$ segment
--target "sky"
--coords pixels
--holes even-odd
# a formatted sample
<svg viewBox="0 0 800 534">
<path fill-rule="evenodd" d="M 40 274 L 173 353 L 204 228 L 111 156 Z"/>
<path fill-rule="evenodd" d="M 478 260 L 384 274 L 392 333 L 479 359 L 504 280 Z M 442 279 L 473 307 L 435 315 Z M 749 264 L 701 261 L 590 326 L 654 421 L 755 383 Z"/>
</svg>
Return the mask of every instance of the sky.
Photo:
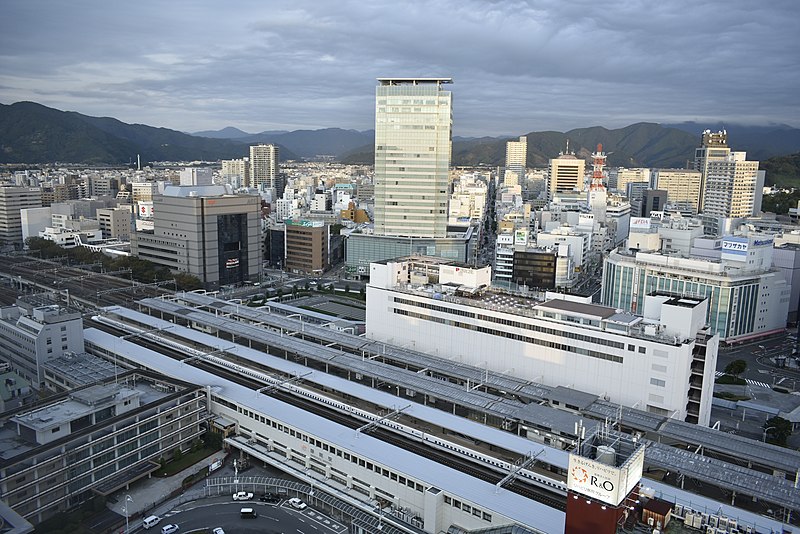
<svg viewBox="0 0 800 534">
<path fill-rule="evenodd" d="M 0 21 L 0 104 L 29 100 L 60 109 L 191 132 L 233 126 L 249 132 L 337 127 L 364 130 L 374 128 L 375 86 L 379 77 L 453 77 L 454 134 L 464 136 L 509 135 L 592 126 L 616 128 L 643 121 L 666 123 L 688 121 L 756 124 L 783 123 L 800 128 L 800 0 L 659 1 L 512 0 L 387 0 L 197 1 L 3 0 Z"/>
</svg>

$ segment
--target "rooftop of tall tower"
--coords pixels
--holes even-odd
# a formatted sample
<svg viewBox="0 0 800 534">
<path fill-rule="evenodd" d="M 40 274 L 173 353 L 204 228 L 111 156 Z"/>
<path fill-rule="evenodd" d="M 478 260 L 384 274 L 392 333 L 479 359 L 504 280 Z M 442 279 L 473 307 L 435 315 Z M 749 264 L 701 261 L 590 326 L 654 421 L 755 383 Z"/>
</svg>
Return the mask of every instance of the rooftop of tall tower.
<svg viewBox="0 0 800 534">
<path fill-rule="evenodd" d="M 453 82 L 452 78 L 377 78 L 377 79 L 381 85 L 409 85 L 432 84 L 452 84 Z"/>
</svg>

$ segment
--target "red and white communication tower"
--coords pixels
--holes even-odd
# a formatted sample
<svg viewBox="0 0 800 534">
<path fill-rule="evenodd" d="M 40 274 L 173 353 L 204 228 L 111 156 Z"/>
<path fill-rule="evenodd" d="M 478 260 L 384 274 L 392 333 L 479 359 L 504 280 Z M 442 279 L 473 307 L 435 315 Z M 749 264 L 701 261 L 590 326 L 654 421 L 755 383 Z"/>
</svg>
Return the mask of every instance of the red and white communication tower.
<svg viewBox="0 0 800 534">
<path fill-rule="evenodd" d="M 604 179 L 604 172 L 603 172 L 606 162 L 607 157 L 602 150 L 602 144 L 598 142 L 596 152 L 592 154 L 593 168 L 593 173 L 590 186 L 590 190 L 605 190 Z"/>
</svg>

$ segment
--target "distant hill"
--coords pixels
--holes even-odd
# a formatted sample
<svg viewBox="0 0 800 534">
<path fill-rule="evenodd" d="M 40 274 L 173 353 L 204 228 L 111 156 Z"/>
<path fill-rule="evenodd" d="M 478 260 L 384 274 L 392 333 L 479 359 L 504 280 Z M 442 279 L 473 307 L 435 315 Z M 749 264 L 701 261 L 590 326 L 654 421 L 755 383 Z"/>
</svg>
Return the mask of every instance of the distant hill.
<svg viewBox="0 0 800 534">
<path fill-rule="evenodd" d="M 766 170 L 766 185 L 773 185 L 800 188 L 800 152 L 784 156 L 776 156 L 760 162 L 760 169 Z"/>
<path fill-rule="evenodd" d="M 220 139 L 236 139 L 253 135 L 237 128 L 229 126 L 219 130 L 209 130 L 191 133 L 190 135 L 201 137 Z"/>
<path fill-rule="evenodd" d="M 728 123 L 704 124 L 692 122 L 686 122 L 677 124 L 662 124 L 662 126 L 681 130 L 692 133 L 698 141 L 703 130 L 708 129 L 713 131 L 726 130 L 728 134 L 728 146 L 737 151 L 747 151 L 748 159 L 763 160 L 777 156 L 800 152 L 800 130 L 784 124 L 777 124 L 765 126 L 754 126 Z"/>
<path fill-rule="evenodd" d="M 328 128 L 316 130 L 299 130 L 278 134 L 267 132 L 252 135 L 236 140 L 249 143 L 274 143 L 284 146 L 301 157 L 312 158 L 318 155 L 331 155 L 338 158 L 347 153 L 366 144 L 374 144 L 374 131 L 370 130 L 366 131 L 348 130 L 337 128 Z"/>
<path fill-rule="evenodd" d="M 549 160 L 565 150 L 568 138 L 570 150 L 580 157 L 588 157 L 595 150 L 598 143 L 602 143 L 610 166 L 684 167 L 687 160 L 693 158 L 697 140 L 695 136 L 680 130 L 665 128 L 653 123 L 640 123 L 614 130 L 598 127 L 576 129 L 564 133 L 555 131 L 533 132 L 527 134 L 528 152 L 528 167 L 545 167 Z M 476 165 L 483 164 L 491 166 L 503 165 L 505 161 L 505 145 L 507 140 L 516 138 L 499 138 L 484 137 L 453 141 L 453 165 Z M 363 146 L 344 156 L 343 162 L 372 162 L 374 155 L 372 146 Z"/>
<path fill-rule="evenodd" d="M 8 105 L 0 104 L 0 163 L 47 163 L 60 162 L 98 164 L 126 164 L 140 155 L 142 161 L 166 161 L 213 160 L 243 157 L 248 153 L 246 145 L 232 140 L 197 137 L 173 130 L 137 124 L 127 124 L 112 118 L 91 117 L 74 112 L 65 112 L 28 101 Z M 296 154 L 284 148 L 281 152 L 281 159 L 296 159 Z"/>
<path fill-rule="evenodd" d="M 261 142 L 278 144 L 281 149 L 281 160 L 312 158 L 318 155 L 331 155 L 345 163 L 374 163 L 374 132 L 331 128 L 317 130 L 267 131 L 253 134 L 231 127 L 191 135 L 173 130 L 137 124 L 127 124 L 112 118 L 91 117 L 74 112 L 65 112 L 30 102 L 19 102 L 11 105 L 0 104 L 0 163 L 47 163 L 51 162 L 125 164 L 141 155 L 142 161 L 159 161 L 214 160 L 245 157 L 249 152 L 248 145 Z M 528 133 L 528 167 L 542 167 L 564 150 L 568 139 L 571 151 L 588 159 L 598 143 L 602 143 L 610 166 L 683 167 L 692 159 L 703 129 L 727 129 L 732 149 L 747 151 L 749 157 L 763 161 L 771 157 L 800 152 L 800 130 L 785 125 L 753 126 L 687 123 L 668 125 L 649 123 L 638 123 L 619 129 L 596 127 L 575 129 L 567 132 L 544 131 Z M 469 138 L 455 137 L 453 144 L 453 165 L 504 165 L 506 141 L 517 137 L 493 137 Z"/>
</svg>

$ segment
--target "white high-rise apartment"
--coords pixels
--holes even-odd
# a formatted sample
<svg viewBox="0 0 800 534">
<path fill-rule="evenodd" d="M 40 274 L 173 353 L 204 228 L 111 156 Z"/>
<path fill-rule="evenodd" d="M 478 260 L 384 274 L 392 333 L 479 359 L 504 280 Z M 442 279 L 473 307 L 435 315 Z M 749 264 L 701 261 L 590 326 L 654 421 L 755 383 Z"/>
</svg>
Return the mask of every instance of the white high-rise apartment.
<svg viewBox="0 0 800 534">
<path fill-rule="evenodd" d="M 527 159 L 527 136 L 520 136 L 518 141 L 508 141 L 506 145 L 505 181 L 506 185 L 518 185 L 523 183 L 525 175 Z"/>
<path fill-rule="evenodd" d="M 22 236 L 22 219 L 20 213 L 22 209 L 42 207 L 42 193 L 40 188 L 5 186 L 0 186 L 0 247 L 12 246 L 17 249 L 22 249 L 23 245 Z"/>
<path fill-rule="evenodd" d="M 702 134 L 702 146 L 696 150 L 695 167 L 701 174 L 702 185 L 701 208 L 704 215 L 729 218 L 749 217 L 760 210 L 760 189 L 763 185 L 763 174 L 758 171 L 759 161 L 746 161 L 746 152 L 733 152 L 727 145 L 727 135 L 726 131 L 714 132 L 707 130 Z"/>
<path fill-rule="evenodd" d="M 249 178 L 249 158 L 240 158 L 242 159 L 222 160 L 221 165 L 221 176 L 223 183 L 237 184 L 234 186 L 237 187 L 246 186 Z"/>
<path fill-rule="evenodd" d="M 380 78 L 376 91 L 374 231 L 376 235 L 439 238 L 446 237 L 448 213 L 448 177 L 451 155 L 452 133 L 452 93 L 444 89 L 444 85 L 453 83 L 451 78 Z"/>
<path fill-rule="evenodd" d="M 274 188 L 280 196 L 281 193 L 279 185 L 279 175 L 278 170 L 279 148 L 271 144 L 250 145 L 250 156 L 249 160 L 250 168 L 250 177 L 248 186 L 257 188 L 261 190 L 270 188 Z"/>
</svg>

